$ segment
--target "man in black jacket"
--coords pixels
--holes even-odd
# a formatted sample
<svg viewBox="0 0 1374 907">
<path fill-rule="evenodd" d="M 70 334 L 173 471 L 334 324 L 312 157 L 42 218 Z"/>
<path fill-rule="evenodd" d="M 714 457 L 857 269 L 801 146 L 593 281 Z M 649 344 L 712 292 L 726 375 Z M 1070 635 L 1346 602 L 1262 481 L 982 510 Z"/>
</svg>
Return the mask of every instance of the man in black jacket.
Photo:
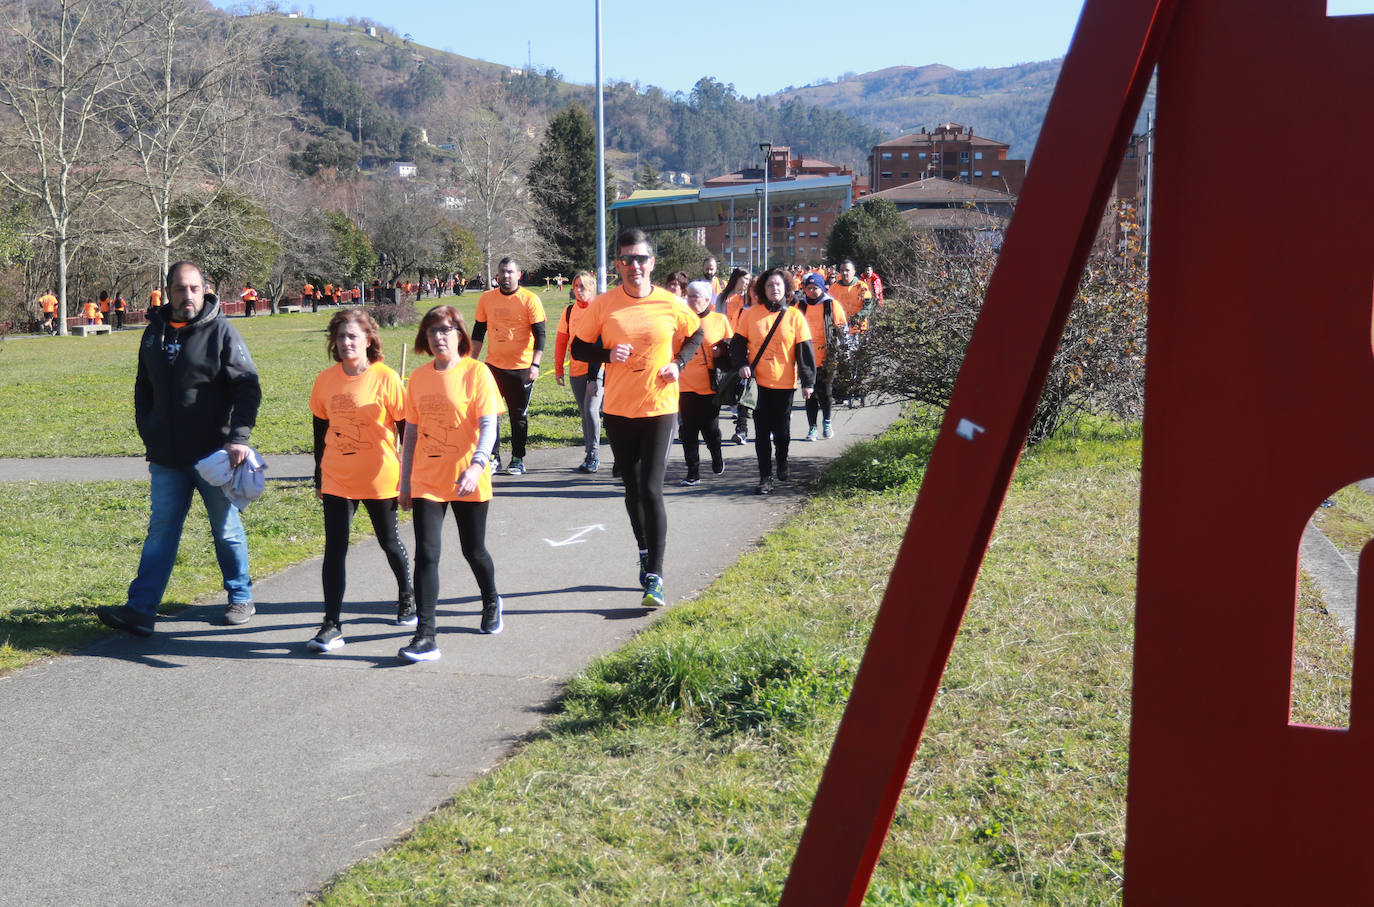
<svg viewBox="0 0 1374 907">
<path fill-rule="evenodd" d="M 209 484 L 195 469 L 195 463 L 222 447 L 235 467 L 250 453 L 247 444 L 262 396 L 255 366 L 237 330 L 224 317 L 214 294 L 206 293 L 198 266 L 180 261 L 169 269 L 165 304 L 152 311 L 141 341 L 135 388 L 135 422 L 145 445 L 151 480 L 151 514 L 137 574 L 129 588 L 127 603 L 119 607 L 99 607 L 96 615 L 105 625 L 145 637 L 152 634 L 157 611 L 169 580 L 193 490 L 199 491 L 209 518 L 214 544 L 228 597 L 225 622 L 245 624 L 254 613 L 246 536 L 237 510 L 220 487 Z"/>
</svg>

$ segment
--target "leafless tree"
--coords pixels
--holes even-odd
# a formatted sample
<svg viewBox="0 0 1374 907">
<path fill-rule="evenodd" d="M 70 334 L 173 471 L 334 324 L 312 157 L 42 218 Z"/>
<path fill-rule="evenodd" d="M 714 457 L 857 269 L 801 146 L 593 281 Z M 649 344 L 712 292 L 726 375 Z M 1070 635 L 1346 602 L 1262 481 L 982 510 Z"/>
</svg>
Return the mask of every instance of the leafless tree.
<svg viewBox="0 0 1374 907">
<path fill-rule="evenodd" d="M 544 126 L 518 104 L 513 104 L 498 87 L 475 91 L 467 100 L 439 115 L 446 120 L 456 159 L 451 172 L 454 180 L 467 196 L 460 219 L 476 238 L 481 252 L 486 283 L 489 287 L 495 260 L 508 254 L 517 258 L 525 270 L 533 270 L 556 253 L 534 225 L 540 212 L 526 180 L 538 150 Z"/>
<path fill-rule="evenodd" d="M 0 180 L 33 204 L 38 216 L 36 238 L 53 245 L 61 332 L 66 334 L 67 298 L 67 270 L 72 255 L 83 241 L 76 223 L 84 210 L 95 207 L 102 193 L 112 188 L 107 172 L 111 161 L 109 137 L 102 126 L 124 78 L 137 35 L 144 26 L 140 8 L 130 4 L 83 0 L 8 0 L 0 6 L 0 111 L 5 117 L 0 132 Z"/>
<path fill-rule="evenodd" d="M 173 245 L 199 225 L 200 213 L 214 211 L 216 198 L 250 167 L 277 149 L 273 135 L 260 134 L 268 122 L 252 53 L 252 20 L 227 19 L 190 0 L 137 0 L 147 6 L 147 25 L 139 34 L 138 53 L 123 60 L 113 124 L 135 163 L 120 175 L 142 197 L 143 205 L 115 212 L 128 228 L 148 235 L 154 240 L 163 274 L 169 264 Z M 183 201 L 195 200 L 189 218 Z"/>
</svg>

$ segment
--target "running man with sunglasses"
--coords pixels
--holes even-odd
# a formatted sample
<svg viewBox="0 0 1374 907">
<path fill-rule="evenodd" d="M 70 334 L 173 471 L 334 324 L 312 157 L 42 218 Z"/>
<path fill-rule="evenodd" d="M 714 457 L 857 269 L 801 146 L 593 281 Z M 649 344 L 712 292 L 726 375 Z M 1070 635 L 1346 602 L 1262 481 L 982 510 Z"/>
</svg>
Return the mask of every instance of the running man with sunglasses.
<svg viewBox="0 0 1374 907">
<path fill-rule="evenodd" d="M 631 228 L 618 235 L 615 265 L 621 284 L 593 300 L 579 321 L 572 343 L 572 357 L 592 363 L 606 363 L 602 417 L 612 449 L 624 481 L 626 508 L 639 549 L 642 606 L 655 609 L 664 605 L 663 566 L 668 521 L 662 491 L 668 451 L 678 412 L 679 375 L 702 341 L 700 319 L 672 294 L 650 283 L 655 260 L 645 232 Z"/>
</svg>

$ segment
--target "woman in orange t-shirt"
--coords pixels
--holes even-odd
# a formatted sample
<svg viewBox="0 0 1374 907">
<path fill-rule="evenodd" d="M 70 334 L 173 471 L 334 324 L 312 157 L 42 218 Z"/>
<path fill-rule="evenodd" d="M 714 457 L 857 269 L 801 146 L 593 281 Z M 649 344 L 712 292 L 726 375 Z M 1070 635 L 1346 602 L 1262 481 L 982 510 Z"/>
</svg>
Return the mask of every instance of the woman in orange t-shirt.
<svg viewBox="0 0 1374 907">
<path fill-rule="evenodd" d="M 606 363 L 603 419 L 615 459 L 624 480 L 626 508 L 639 549 L 642 607 L 655 608 L 665 604 L 662 572 L 666 541 L 667 519 L 662 492 L 668 450 L 678 411 L 679 375 L 701 342 L 700 320 L 672 294 L 651 284 L 654 256 L 645 232 L 631 227 L 617 236 L 615 265 L 622 283 L 593 300 L 577 326 L 572 344 L 573 357 L 589 363 Z"/>
<path fill-rule="evenodd" d="M 585 454 L 584 462 L 577 467 L 578 471 L 586 474 L 595 473 L 599 467 L 599 442 L 601 430 L 601 411 L 603 383 L 600 379 L 601 368 L 593 370 L 583 361 L 572 359 L 570 365 L 570 383 L 581 416 Z M 589 271 L 582 271 L 575 276 L 572 283 L 574 302 L 565 308 L 557 327 L 555 342 L 555 378 L 560 387 L 564 384 L 564 364 L 571 338 L 577 325 L 596 293 L 596 279 Z"/>
<path fill-rule="evenodd" d="M 679 431 L 687 473 L 681 484 L 687 486 L 699 485 L 699 436 L 705 440 L 711 460 L 712 472 L 718 476 L 724 473 L 721 432 L 719 427 L 720 403 L 716 399 L 712 377 L 715 365 L 728 366 L 730 358 L 729 343 L 733 331 L 725 315 L 712 309 L 712 282 L 703 279 L 689 283 L 686 288 L 687 305 L 700 318 L 703 341 L 697 352 L 687 363 L 680 378 L 679 410 L 681 421 Z"/>
<path fill-rule="evenodd" d="M 458 528 L 461 550 L 473 572 L 482 596 L 481 633 L 494 634 L 503 630 L 502 603 L 496 587 L 494 565 L 485 544 L 488 507 L 492 492 L 490 470 L 501 398 L 490 368 L 470 355 L 474 345 L 460 313 L 450 305 L 432 307 L 419 324 L 414 352 L 435 357 L 410 375 L 406 413 L 413 430 L 407 433 L 403 451 L 400 496 L 401 509 L 413 510 L 416 553 L 415 580 L 418 623 L 413 641 L 397 653 L 401 659 L 414 662 L 439 659 L 435 625 L 442 530 L 446 510 L 451 510 Z"/>
<path fill-rule="evenodd" d="M 802 313 L 787 303 L 793 294 L 790 277 L 784 270 L 774 268 L 759 277 L 759 303 L 742 312 L 732 343 L 733 363 L 742 378 L 754 377 L 758 386 L 758 401 L 754 413 L 755 443 L 760 479 L 757 494 L 770 494 L 774 490 L 773 455 L 776 446 L 777 481 L 783 485 L 789 483 L 788 458 L 791 413 L 795 390 L 799 378 L 804 400 L 811 396 L 816 374 L 815 356 L 808 324 Z"/>
<path fill-rule="evenodd" d="M 322 580 L 325 615 L 318 634 L 306 644 L 314 652 L 329 652 L 342 646 L 341 611 L 346 581 L 345 567 L 352 521 L 359 503 L 363 503 L 398 586 L 396 624 L 411 627 L 417 620 L 407 552 L 398 534 L 397 518 L 400 464 L 396 441 L 405 434 L 405 392 L 399 375 L 384 363 L 377 325 L 364 309 L 350 309 L 336 313 L 329 323 L 327 351 L 337 364 L 322 371 L 315 380 L 309 403 L 313 415 L 316 495 L 322 500 L 325 530 Z"/>
</svg>

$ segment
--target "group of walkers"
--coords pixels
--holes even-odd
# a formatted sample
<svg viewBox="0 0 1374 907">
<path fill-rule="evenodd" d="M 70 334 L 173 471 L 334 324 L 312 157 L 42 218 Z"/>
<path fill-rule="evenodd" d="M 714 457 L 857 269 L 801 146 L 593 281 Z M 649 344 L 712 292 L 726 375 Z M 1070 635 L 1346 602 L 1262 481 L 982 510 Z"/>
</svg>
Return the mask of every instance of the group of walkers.
<svg viewBox="0 0 1374 907">
<path fill-rule="evenodd" d="M 322 569 L 323 620 L 307 649 L 324 654 L 345 645 L 343 612 L 350 527 L 359 504 L 366 510 L 397 585 L 396 624 L 416 629 L 397 657 L 412 663 L 440 658 L 435 626 L 442 528 L 446 513 L 453 513 L 462 552 L 481 591 L 481 632 L 501 633 L 503 604 L 485 539 L 493 476 L 500 466 L 498 416 L 504 410 L 511 420 L 509 475 L 524 474 L 530 397 L 544 353 L 546 320 L 540 297 L 520 286 L 520 263 L 508 257 L 498 267 L 498 284 L 479 298 L 471 331 L 456 307 L 437 304 L 422 317 L 412 348 L 430 359 L 404 380 L 385 363 L 377 325 L 364 308 L 341 309 L 329 321 L 327 351 L 334 363 L 320 373 L 311 392 L 316 492 L 322 503 L 325 539 Z M 599 296 L 591 274 L 577 274 L 556 331 L 556 378 L 563 384 L 565 355 L 573 357 L 568 374 L 583 421 L 585 453 L 580 472 L 599 470 L 599 437 L 604 424 L 637 547 L 642 607 L 662 607 L 667 526 L 663 487 L 674 431 L 681 435 L 688 487 L 700 483 L 699 441 L 705 441 L 715 476 L 725 471 L 719 422 L 724 384 L 753 385 L 736 406 L 752 414 L 761 495 L 788 481 L 789 425 L 795 390 L 800 385 L 815 440 L 817 415 L 823 415 L 823 437 L 832 437 L 826 355 L 843 336 L 847 313 L 827 292 L 824 276 L 808 274 L 794 306 L 792 275 L 784 269 L 765 270 L 754 286 L 739 269 L 719 289 L 713 279 L 687 280 L 680 272 L 665 282 L 681 295 L 652 284 L 655 256 L 645 233 L 631 228 L 616 238 L 617 286 Z M 228 598 L 226 623 L 245 624 L 254 614 L 246 541 L 237 506 L 198 471 L 196 463 L 222 449 L 237 470 L 259 462 L 247 444 L 261 398 L 257 368 L 194 264 L 181 261 L 168 271 L 167 302 L 151 312 L 140 349 L 135 391 L 136 419 L 152 477 L 150 521 L 139 566 L 124 605 L 96 609 L 103 624 L 142 636 L 151 635 L 194 489 L 204 499 Z M 414 512 L 414 573 L 397 527 L 399 510 Z"/>
</svg>

